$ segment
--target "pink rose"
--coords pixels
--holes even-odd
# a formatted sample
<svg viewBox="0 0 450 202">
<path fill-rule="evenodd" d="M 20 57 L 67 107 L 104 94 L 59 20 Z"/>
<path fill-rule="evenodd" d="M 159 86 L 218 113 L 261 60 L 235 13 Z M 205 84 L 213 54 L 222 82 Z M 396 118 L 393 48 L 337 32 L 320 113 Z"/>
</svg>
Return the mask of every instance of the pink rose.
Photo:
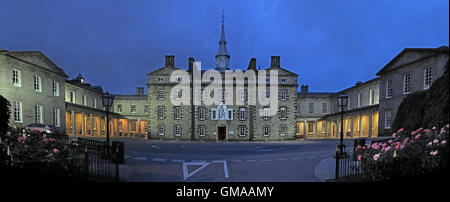
<svg viewBox="0 0 450 202">
<path fill-rule="evenodd" d="M 375 154 L 373 158 L 376 162 L 379 158 L 380 156 L 380 153 L 376 154 Z"/>
<path fill-rule="evenodd" d="M 438 154 L 438 151 L 437 150 L 435 151 L 430 152 L 430 155 L 434 156 Z"/>
<path fill-rule="evenodd" d="M 445 128 L 441 128 L 440 133 L 444 133 L 445 132 Z"/>
<path fill-rule="evenodd" d="M 424 132 L 428 134 L 429 133 L 431 133 L 431 130 L 429 129 L 425 129 Z"/>
<path fill-rule="evenodd" d="M 392 144 L 393 141 L 392 140 L 388 140 L 388 143 L 391 144 Z"/>
<path fill-rule="evenodd" d="M 433 142 L 435 144 L 439 142 L 436 138 Z"/>
<path fill-rule="evenodd" d="M 397 150 L 399 150 L 400 145 L 396 145 L 395 148 Z"/>
<path fill-rule="evenodd" d="M 374 149 L 379 149 L 379 145 L 375 143 L 376 144 L 373 144 L 371 148 Z"/>
<path fill-rule="evenodd" d="M 393 138 L 396 138 L 396 135 L 398 134 L 394 133 L 392 135 Z"/>
<path fill-rule="evenodd" d="M 421 136 L 421 134 L 419 134 L 415 136 L 415 139 L 419 139 Z"/>
<path fill-rule="evenodd" d="M 55 148 L 53 151 L 55 153 L 59 153 L 59 150 Z"/>
<path fill-rule="evenodd" d="M 441 144 L 446 144 L 446 140 L 442 140 L 444 141 L 441 141 Z"/>
<path fill-rule="evenodd" d="M 432 144 L 432 142 L 430 142 L 425 146 L 431 146 Z"/>
<path fill-rule="evenodd" d="M 405 128 L 402 128 L 398 130 L 397 133 L 399 133 L 405 130 L 403 129 Z"/>
<path fill-rule="evenodd" d="M 362 156 L 360 155 L 357 156 L 358 161 L 361 161 Z"/>
<path fill-rule="evenodd" d="M 388 151 L 392 148 L 389 146 L 388 146 L 384 149 L 384 151 Z"/>
</svg>

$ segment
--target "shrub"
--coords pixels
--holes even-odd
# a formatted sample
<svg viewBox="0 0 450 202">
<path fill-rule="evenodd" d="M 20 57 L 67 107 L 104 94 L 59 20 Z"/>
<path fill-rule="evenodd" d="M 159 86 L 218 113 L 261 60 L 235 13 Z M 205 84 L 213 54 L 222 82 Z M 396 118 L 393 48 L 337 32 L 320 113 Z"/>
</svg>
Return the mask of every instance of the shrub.
<svg viewBox="0 0 450 202">
<path fill-rule="evenodd" d="M 407 131 L 411 131 L 421 127 L 425 127 L 430 128 L 435 126 L 440 127 L 449 122 L 449 80 L 448 61 L 444 73 L 441 77 L 436 80 L 428 90 L 416 92 L 405 97 L 399 107 L 395 118 L 392 125 L 393 131 L 396 131 L 403 127 Z"/>
<path fill-rule="evenodd" d="M 436 170 L 447 166 L 449 150 L 448 144 L 449 138 L 449 126 L 448 124 L 440 129 L 435 127 L 431 129 L 426 129 L 420 128 L 410 133 L 402 128 L 393 134 L 393 139 L 383 142 L 377 142 L 370 145 L 360 146 L 356 148 L 355 154 L 358 160 L 362 162 L 362 169 L 369 172 L 374 176 L 378 178 L 382 178 L 388 176 L 392 176 L 396 174 L 404 174 L 404 175 Z"/>
</svg>

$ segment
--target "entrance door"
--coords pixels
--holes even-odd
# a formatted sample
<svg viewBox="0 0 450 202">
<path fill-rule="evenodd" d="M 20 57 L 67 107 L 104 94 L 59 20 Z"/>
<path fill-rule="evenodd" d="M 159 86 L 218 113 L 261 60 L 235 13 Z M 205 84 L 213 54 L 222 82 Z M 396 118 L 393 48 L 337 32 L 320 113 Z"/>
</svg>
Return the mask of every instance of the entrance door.
<svg viewBox="0 0 450 202">
<path fill-rule="evenodd" d="M 218 127 L 218 140 L 226 140 L 226 127 Z"/>
</svg>

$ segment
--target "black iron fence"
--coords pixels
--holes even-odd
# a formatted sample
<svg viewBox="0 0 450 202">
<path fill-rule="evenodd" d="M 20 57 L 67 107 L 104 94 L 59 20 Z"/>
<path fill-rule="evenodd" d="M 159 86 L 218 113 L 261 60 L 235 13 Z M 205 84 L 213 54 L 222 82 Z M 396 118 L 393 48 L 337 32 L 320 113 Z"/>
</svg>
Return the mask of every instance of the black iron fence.
<svg viewBox="0 0 450 202">
<path fill-rule="evenodd" d="M 402 179 L 406 177 L 411 177 L 438 171 L 444 170 L 448 168 L 448 158 L 442 157 L 416 158 L 394 158 L 387 160 L 379 161 L 375 161 L 368 159 L 357 160 L 352 154 L 348 155 L 337 155 L 339 166 L 337 171 L 338 177 L 332 180 L 338 182 L 367 182 L 391 180 Z"/>
<path fill-rule="evenodd" d="M 0 142 L 0 165 L 12 168 L 17 168 L 45 174 L 47 173 L 54 176 L 71 177 L 81 179 L 85 179 L 97 181 L 120 181 L 119 170 L 119 164 L 123 162 L 123 142 L 117 142 L 110 147 L 103 141 L 80 138 L 72 142 L 69 137 L 64 135 L 51 135 L 45 134 L 45 137 L 54 138 L 52 144 L 58 145 L 58 148 L 64 148 L 64 151 L 57 152 L 67 152 L 64 158 L 53 159 L 45 158 L 38 158 L 32 154 L 14 150 L 13 147 L 18 146 L 20 142 L 11 143 L 11 141 L 7 143 L 4 141 Z M 22 136 L 21 133 L 18 137 Z"/>
</svg>

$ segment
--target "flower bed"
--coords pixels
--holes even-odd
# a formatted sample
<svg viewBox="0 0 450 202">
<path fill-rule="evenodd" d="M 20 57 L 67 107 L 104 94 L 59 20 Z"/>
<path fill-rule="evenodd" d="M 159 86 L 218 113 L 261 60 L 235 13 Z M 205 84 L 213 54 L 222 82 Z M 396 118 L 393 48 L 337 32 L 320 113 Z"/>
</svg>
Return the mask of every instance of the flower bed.
<svg viewBox="0 0 450 202">
<path fill-rule="evenodd" d="M 0 161 L 5 165 L 21 168 L 28 170 L 32 170 L 36 172 L 49 173 L 56 175 L 70 177 L 80 177 L 83 173 L 84 161 L 75 147 L 67 142 L 64 138 L 61 139 L 56 136 L 55 137 L 51 137 L 45 134 L 29 134 L 22 136 L 21 134 L 8 132 L 8 133 L 0 138 Z"/>
<path fill-rule="evenodd" d="M 403 129 L 399 129 L 396 133 L 392 134 L 393 139 L 383 142 L 378 142 L 368 145 L 355 147 L 355 155 L 358 161 L 361 161 L 361 168 L 366 174 L 370 173 L 370 180 L 378 180 L 389 179 L 393 177 L 409 176 L 422 173 L 433 171 L 447 166 L 449 149 L 448 145 L 449 137 L 449 124 L 439 129 L 435 127 L 428 129 L 420 128 L 414 131 L 407 131 Z"/>
</svg>

